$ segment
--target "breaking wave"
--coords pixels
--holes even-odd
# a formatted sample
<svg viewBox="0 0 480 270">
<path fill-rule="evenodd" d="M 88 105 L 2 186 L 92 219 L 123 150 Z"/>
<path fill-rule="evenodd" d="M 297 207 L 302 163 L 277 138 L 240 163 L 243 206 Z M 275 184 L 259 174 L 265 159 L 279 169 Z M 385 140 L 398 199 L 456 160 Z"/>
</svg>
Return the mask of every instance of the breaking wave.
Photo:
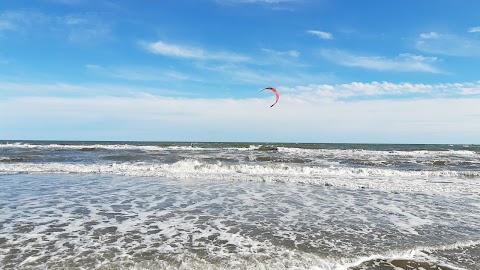
<svg viewBox="0 0 480 270">
<path fill-rule="evenodd" d="M 447 192 L 480 191 L 480 171 L 413 171 L 377 168 L 331 167 L 309 166 L 290 164 L 226 164 L 221 162 L 213 163 L 207 163 L 192 159 L 186 159 L 170 164 L 162 164 L 139 162 L 123 162 L 103 164 L 48 163 L 0 163 L 0 173 L 56 173 L 79 174 L 107 174 L 133 176 L 178 178 L 205 179 L 213 179 L 301 183 L 323 185 L 339 186 L 357 188 L 370 188 L 383 190 L 414 191 L 428 190 L 433 191 Z"/>
</svg>

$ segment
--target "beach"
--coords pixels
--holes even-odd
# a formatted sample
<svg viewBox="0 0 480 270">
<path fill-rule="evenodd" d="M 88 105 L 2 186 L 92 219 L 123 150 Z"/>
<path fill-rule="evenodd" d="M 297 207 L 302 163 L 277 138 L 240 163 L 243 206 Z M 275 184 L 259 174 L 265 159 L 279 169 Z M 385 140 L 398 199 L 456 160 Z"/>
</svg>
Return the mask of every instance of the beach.
<svg viewBox="0 0 480 270">
<path fill-rule="evenodd" d="M 3 269 L 333 269 L 480 269 L 480 146 L 470 145 L 283 144 L 279 143 L 111 142 L 69 142 L 3 141 L 0 145 L 0 216 L 0 264 Z"/>
</svg>

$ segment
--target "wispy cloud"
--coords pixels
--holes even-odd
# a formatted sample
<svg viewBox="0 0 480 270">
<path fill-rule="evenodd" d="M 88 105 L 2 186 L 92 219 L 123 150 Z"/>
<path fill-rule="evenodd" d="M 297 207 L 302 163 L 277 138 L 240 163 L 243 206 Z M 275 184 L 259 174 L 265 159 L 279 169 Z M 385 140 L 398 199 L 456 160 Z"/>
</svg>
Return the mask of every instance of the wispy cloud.
<svg viewBox="0 0 480 270">
<path fill-rule="evenodd" d="M 87 71 L 92 72 L 101 76 L 125 80 L 138 81 L 181 81 L 188 80 L 199 81 L 198 79 L 194 79 L 184 73 L 172 70 L 156 68 L 146 67 L 106 67 L 98 65 L 90 64 L 85 66 Z"/>
<path fill-rule="evenodd" d="M 46 0 L 46 1 L 54 3 L 69 5 L 76 5 L 81 4 L 85 2 L 85 0 Z"/>
<path fill-rule="evenodd" d="M 203 59 L 207 57 L 205 52 L 201 49 L 193 48 L 171 44 L 166 43 L 161 41 L 150 43 L 144 43 L 145 47 L 152 53 L 168 56 L 178 57 L 183 58 L 196 58 Z"/>
<path fill-rule="evenodd" d="M 278 83 L 287 80 L 286 74 L 280 75 L 250 72 L 232 67 L 217 67 L 217 71 L 237 77 L 242 77 L 246 80 L 252 80 L 256 82 L 269 83 L 274 82 L 284 97 L 304 102 L 333 101 L 349 101 L 375 99 L 419 99 L 431 99 L 448 98 L 452 99 L 465 98 L 480 98 L 480 81 L 452 83 L 425 84 L 379 82 L 354 82 L 343 84 L 318 84 L 300 85 L 302 79 L 296 81 L 297 87 L 286 87 Z M 18 97 L 35 96 L 49 96 L 56 97 L 60 96 L 77 97 L 108 96 L 138 97 L 147 94 L 161 95 L 167 98 L 176 98 L 187 95 L 185 93 L 181 94 L 170 89 L 159 89 L 154 87 L 134 86 L 115 84 L 79 84 L 63 82 L 53 83 L 34 83 L 0 82 L 0 96 Z M 93 65 L 89 68 L 98 68 Z"/>
<path fill-rule="evenodd" d="M 96 13 L 72 14 L 67 14 L 62 16 L 52 15 L 34 11 L 17 11 L 6 11 L 0 14 L 0 32 L 21 33 L 33 37 L 38 37 L 41 32 L 41 38 L 49 37 L 62 38 L 67 37 L 70 42 L 95 42 L 104 41 L 110 39 L 111 33 L 111 26 L 103 21 Z"/>
<path fill-rule="evenodd" d="M 295 5 L 304 1 L 305 0 L 211 0 L 221 5 L 226 6 L 235 7 L 243 5 L 256 6 L 261 6 L 273 10 L 295 12 Z"/>
<path fill-rule="evenodd" d="M 425 39 L 436 39 L 441 37 L 441 35 L 435 32 L 430 32 L 428 33 L 422 33 L 420 34 L 420 38 Z"/>
<path fill-rule="evenodd" d="M 47 19 L 43 14 L 37 12 L 27 11 L 5 11 L 0 14 L 0 31 L 24 31 L 28 27 L 36 25 L 43 25 Z"/>
<path fill-rule="evenodd" d="M 5 97 L 23 97 L 28 96 L 45 97 L 69 97 L 76 98 L 98 96 L 122 96 L 126 97 L 137 96 L 146 93 L 151 93 L 169 95 L 179 95 L 178 92 L 168 89 L 163 89 L 156 87 L 152 87 L 138 86 L 132 87 L 120 84 L 110 84 L 92 83 L 78 84 L 65 82 L 45 83 L 36 83 L 4 82 L 0 82 L 0 96 Z"/>
<path fill-rule="evenodd" d="M 339 50 L 329 50 L 325 49 L 321 51 L 322 57 L 335 63 L 343 66 L 354 67 L 383 71 L 412 72 L 442 73 L 442 71 L 432 65 L 432 64 L 438 60 L 434 57 L 427 57 L 419 55 L 407 54 L 409 53 L 401 54 L 394 58 L 388 58 L 381 56 L 363 56 L 352 54 L 348 52 Z"/>
<path fill-rule="evenodd" d="M 5 20 L 0 20 L 0 31 L 11 30 L 15 29 L 14 28 L 14 26 L 11 21 Z"/>
<path fill-rule="evenodd" d="M 261 50 L 271 55 L 278 56 L 287 56 L 291 57 L 296 58 L 300 56 L 300 52 L 296 51 L 297 50 L 281 51 L 277 51 L 269 49 L 264 48 Z"/>
<path fill-rule="evenodd" d="M 286 56 L 278 57 L 273 56 L 267 60 L 258 60 L 261 62 L 267 62 L 255 66 L 236 63 L 228 63 L 222 64 L 208 63 L 197 66 L 200 69 L 208 72 L 216 78 L 228 78 L 228 84 L 236 84 L 241 83 L 256 86 L 268 84 L 269 85 L 289 85 L 289 86 L 301 84 L 307 82 L 317 83 L 322 82 L 331 82 L 337 79 L 333 74 L 317 72 L 313 73 L 304 71 L 306 66 L 296 61 L 294 57 L 287 56 L 293 60 L 283 59 Z"/>
<path fill-rule="evenodd" d="M 289 73 L 302 73 L 304 72 L 309 73 L 307 69 L 312 66 L 301 57 L 302 53 L 297 50 L 293 50 L 282 51 L 262 48 L 263 55 L 259 55 L 259 56 L 255 58 L 255 65 L 265 67 L 269 67 L 270 70 L 288 70 Z M 305 75 L 301 77 L 305 79 Z"/>
<path fill-rule="evenodd" d="M 478 27 L 472 27 L 468 29 L 468 32 L 473 33 L 479 33 L 480 31 L 480 26 L 476 26 Z"/>
<path fill-rule="evenodd" d="M 211 51 L 207 51 L 203 49 L 168 43 L 161 41 L 154 42 L 141 42 L 141 45 L 148 51 L 152 53 L 170 57 L 185 58 L 195 59 L 202 60 L 216 60 L 232 62 L 241 62 L 250 61 L 249 57 L 232 53 L 221 51 L 217 52 Z"/>
<path fill-rule="evenodd" d="M 480 81 L 475 82 L 455 83 L 427 84 L 422 84 L 402 83 L 398 84 L 389 82 L 373 82 L 369 83 L 359 82 L 354 82 L 346 84 L 335 84 L 337 85 L 324 84 L 301 86 L 290 88 L 281 89 L 295 96 L 300 97 L 305 100 L 354 100 L 359 98 L 363 100 L 371 98 L 377 99 L 380 98 L 388 99 L 405 98 L 420 98 L 427 99 L 450 98 L 480 97 Z"/>
<path fill-rule="evenodd" d="M 235 0 L 237 1 L 251 3 L 256 3 L 260 2 L 265 3 L 276 3 L 274 4 L 278 3 L 291 2 L 299 1 L 297 0 Z"/>
<path fill-rule="evenodd" d="M 314 30 L 307 30 L 306 32 L 309 34 L 319 37 L 320 39 L 324 39 L 328 40 L 333 39 L 333 35 L 331 33 L 322 31 Z"/>
<path fill-rule="evenodd" d="M 86 94 L 92 91 L 87 87 L 75 84 L 63 83 L 28 83 L 6 82 L 0 82 L 0 93 L 4 95 L 13 96 L 27 96 L 36 95 L 41 96 L 58 95 L 58 94 L 67 96 L 81 94 L 81 93 Z"/>
<path fill-rule="evenodd" d="M 63 24 L 65 28 L 68 33 L 69 40 L 73 42 L 94 42 L 110 40 L 112 33 L 111 25 L 101 20 L 97 15 L 93 14 L 83 14 L 79 15 L 69 15 L 59 18 L 59 24 Z"/>
<path fill-rule="evenodd" d="M 257 3 L 274 4 L 278 4 L 292 2 L 297 2 L 300 0 L 215 0 L 216 2 L 224 4 L 236 4 L 234 3 L 240 4 Z"/>
<path fill-rule="evenodd" d="M 228 140 L 256 141 L 260 140 L 273 141 L 330 141 L 334 142 L 351 141 L 354 133 L 356 142 L 427 143 L 460 143 L 477 142 L 480 135 L 480 124 L 477 120 L 480 98 L 462 97 L 455 99 L 440 98 L 434 99 L 414 99 L 402 100 L 386 99 L 345 101 L 319 101 L 319 91 L 329 91 L 333 93 L 339 89 L 348 92 L 358 91 L 375 93 L 392 91 L 405 92 L 418 91 L 435 92 L 438 85 L 400 85 L 385 83 L 354 83 L 343 85 L 308 86 L 288 93 L 281 89 L 281 101 L 273 108 L 269 107 L 272 97 L 257 92 L 260 97 L 239 99 L 169 98 L 158 96 L 133 96 L 127 97 L 95 96 L 79 98 L 51 97 L 24 97 L 5 99 L 0 99 L 0 107 L 10 114 L 0 114 L 0 122 L 13 138 L 29 138 L 34 135 L 36 139 L 63 139 L 122 140 L 132 138 L 138 140 Z M 90 128 L 96 124 L 100 127 L 94 129 Z"/>
<path fill-rule="evenodd" d="M 429 33 L 421 33 L 415 41 L 415 45 L 418 50 L 428 53 L 446 55 L 450 56 L 471 57 L 480 57 L 480 40 L 468 37 L 464 37 L 459 35 L 431 32 Z M 477 28 L 470 28 L 469 32 L 473 33 L 477 31 Z"/>
</svg>

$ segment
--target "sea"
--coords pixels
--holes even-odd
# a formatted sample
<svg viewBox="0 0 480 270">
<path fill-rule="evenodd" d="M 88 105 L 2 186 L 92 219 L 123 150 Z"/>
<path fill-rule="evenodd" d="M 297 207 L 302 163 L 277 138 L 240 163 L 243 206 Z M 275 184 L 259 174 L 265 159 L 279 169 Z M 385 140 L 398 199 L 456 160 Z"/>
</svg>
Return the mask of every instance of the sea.
<svg viewBox="0 0 480 270">
<path fill-rule="evenodd" d="M 190 142 L 104 142 L 62 141 L 0 141 L 0 269 L 307 269 L 324 270 L 480 269 L 480 145 L 333 144 Z"/>
</svg>

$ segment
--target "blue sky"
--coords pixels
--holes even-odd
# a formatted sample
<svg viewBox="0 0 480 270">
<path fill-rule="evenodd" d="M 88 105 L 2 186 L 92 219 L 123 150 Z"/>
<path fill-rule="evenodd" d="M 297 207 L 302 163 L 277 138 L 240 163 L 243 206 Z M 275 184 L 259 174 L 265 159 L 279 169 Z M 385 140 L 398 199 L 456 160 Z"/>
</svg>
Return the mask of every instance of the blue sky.
<svg viewBox="0 0 480 270">
<path fill-rule="evenodd" d="M 75 0 L 5 0 L 0 6 L 0 139 L 138 140 L 237 141 L 424 143 L 480 143 L 480 25 L 478 1 L 406 0 L 383 1 L 325 0 L 190 0 L 137 1 Z M 258 91 L 269 86 L 277 87 L 281 94 L 280 102 L 272 109 L 273 94 Z"/>
</svg>

